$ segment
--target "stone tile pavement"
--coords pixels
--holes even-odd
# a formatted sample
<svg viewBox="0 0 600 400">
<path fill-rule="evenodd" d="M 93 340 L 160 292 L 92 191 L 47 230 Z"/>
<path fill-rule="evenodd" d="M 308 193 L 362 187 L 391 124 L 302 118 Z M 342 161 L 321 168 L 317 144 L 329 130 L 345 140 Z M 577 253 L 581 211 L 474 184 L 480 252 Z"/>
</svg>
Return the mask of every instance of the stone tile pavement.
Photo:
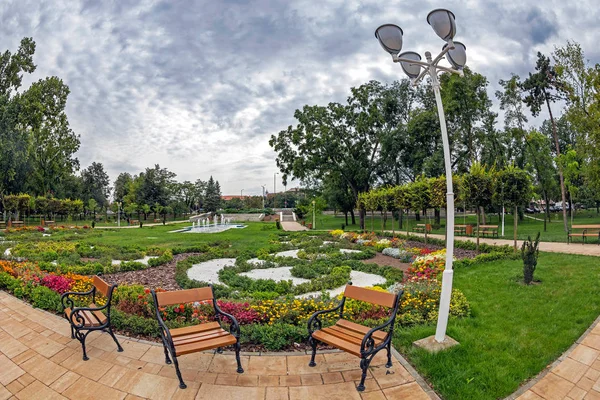
<svg viewBox="0 0 600 400">
<path fill-rule="evenodd" d="M 306 231 L 309 229 L 305 226 L 304 226 L 297 222 L 291 221 L 283 221 L 281 223 L 283 230 L 288 231 Z"/>
<path fill-rule="evenodd" d="M 83 361 L 79 342 L 71 339 L 68 323 L 62 318 L 34 308 L 0 290 L 0 400 L 103 399 L 153 399 L 162 400 L 207 399 L 211 400 L 232 399 L 290 400 L 303 399 L 351 400 L 437 399 L 437 397 L 412 368 L 401 358 L 394 360 L 393 368 L 386 370 L 384 352 L 373 361 L 366 384 L 367 390 L 361 394 L 354 388 L 360 378 L 357 358 L 339 352 L 318 354 L 316 368 L 308 367 L 309 355 L 243 355 L 242 360 L 245 374 L 236 374 L 234 355 L 207 353 L 199 353 L 182 356 L 179 360 L 188 389 L 179 389 L 173 365 L 165 365 L 162 347 L 156 344 L 119 337 L 125 352 L 118 353 L 111 338 L 107 334 L 93 333 L 87 338 L 89 361 Z"/>
</svg>

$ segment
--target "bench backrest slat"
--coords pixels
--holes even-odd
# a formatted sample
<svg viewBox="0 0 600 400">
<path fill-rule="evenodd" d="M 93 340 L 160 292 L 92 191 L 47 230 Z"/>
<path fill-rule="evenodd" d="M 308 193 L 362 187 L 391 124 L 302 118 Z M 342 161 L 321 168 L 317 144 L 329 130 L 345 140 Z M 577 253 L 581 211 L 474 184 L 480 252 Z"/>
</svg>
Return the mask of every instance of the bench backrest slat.
<svg viewBox="0 0 600 400">
<path fill-rule="evenodd" d="M 344 295 L 345 297 L 367 302 L 387 307 L 393 308 L 395 305 L 397 299 L 396 295 L 389 293 L 381 292 L 373 290 L 350 285 L 347 285 L 345 289 Z"/>
<path fill-rule="evenodd" d="M 492 228 L 497 229 L 498 227 L 498 225 L 479 225 L 480 228 Z"/>
<path fill-rule="evenodd" d="M 99 292 L 106 297 L 108 297 L 110 286 L 110 285 L 103 280 L 98 276 L 97 275 L 93 277 L 93 285 L 96 289 Z"/>
<path fill-rule="evenodd" d="M 211 287 L 205 287 L 201 288 L 198 288 L 183 290 L 163 292 L 156 293 L 159 306 L 171 305 L 175 304 L 197 302 L 208 300 L 212 300 L 214 297 L 213 292 Z"/>
<path fill-rule="evenodd" d="M 595 224 L 590 225 L 572 225 L 572 228 L 575 229 L 600 229 L 600 224 Z"/>
</svg>

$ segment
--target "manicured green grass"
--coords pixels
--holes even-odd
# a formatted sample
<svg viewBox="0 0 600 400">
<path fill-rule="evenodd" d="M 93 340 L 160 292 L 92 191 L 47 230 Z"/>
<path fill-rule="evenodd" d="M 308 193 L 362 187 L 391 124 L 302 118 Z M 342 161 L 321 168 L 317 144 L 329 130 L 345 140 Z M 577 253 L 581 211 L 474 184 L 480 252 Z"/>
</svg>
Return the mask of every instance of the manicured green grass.
<svg viewBox="0 0 600 400">
<path fill-rule="evenodd" d="M 506 396 L 513 392 L 526 380 L 532 378 L 573 344 L 578 337 L 590 326 L 600 311 L 600 261 L 593 257 L 541 253 L 535 277 L 541 283 L 531 286 L 525 286 L 518 281 L 522 278 L 522 261 L 501 261 L 486 263 L 467 269 L 460 269 L 455 272 L 454 286 L 464 292 L 472 307 L 473 318 L 450 321 L 447 334 L 460 342 L 459 346 L 437 354 L 431 354 L 411 346 L 412 341 L 435 334 L 435 326 L 424 326 L 397 330 L 394 344 L 445 399 L 494 399 Z"/>
<path fill-rule="evenodd" d="M 547 230 L 544 232 L 543 214 L 526 214 L 525 218 L 519 221 L 517 231 L 518 239 L 525 239 L 529 236 L 533 237 L 540 231 L 542 241 L 557 242 L 566 242 L 567 238 L 564 228 L 561 213 L 551 213 L 551 222 L 547 222 Z M 316 218 L 317 229 L 323 229 L 327 230 L 340 229 L 345 222 L 343 215 L 323 215 Z M 594 210 L 577 211 L 573 219 L 573 224 L 600 224 L 600 215 Z M 374 219 L 368 212 L 365 222 L 365 228 L 370 231 L 381 231 L 381 217 L 379 213 L 375 214 Z M 416 221 L 413 214 L 408 220 L 404 218 L 402 229 L 405 233 L 407 220 L 409 225 L 409 231 L 413 231 L 416 224 L 433 223 L 434 219 L 421 217 L 421 221 Z M 505 214 L 505 233 L 503 239 L 513 239 L 513 215 Z M 476 225 L 476 219 L 475 215 L 464 216 L 460 214 L 455 217 L 455 224 L 469 224 Z M 497 214 L 488 214 L 486 225 L 499 225 L 499 234 L 501 234 L 501 220 Z M 357 216 L 355 225 L 349 225 L 344 229 L 348 231 L 359 230 L 359 220 Z M 445 219 L 441 218 L 442 227 L 431 232 L 435 234 L 444 234 Z M 384 229 L 391 230 L 392 224 L 391 216 L 389 216 Z M 597 238 L 587 238 L 588 243 L 597 243 Z M 398 221 L 394 221 L 394 229 L 398 230 L 399 226 Z M 540 221 L 530 218 L 543 219 Z M 575 239 L 577 243 L 582 239 Z M 571 221 L 569 218 L 569 227 Z"/>
<path fill-rule="evenodd" d="M 152 247 L 171 248 L 180 246 L 187 247 L 205 243 L 210 243 L 220 241 L 228 241 L 234 249 L 255 251 L 268 245 L 274 234 L 281 232 L 277 230 L 274 223 L 256 223 L 248 222 L 246 228 L 240 229 L 232 229 L 219 233 L 208 234 L 198 233 L 173 233 L 170 232 L 190 225 L 190 223 L 174 224 L 172 225 L 122 229 L 95 229 L 96 236 L 83 239 L 84 243 L 110 245 L 136 245 L 144 247 Z"/>
</svg>

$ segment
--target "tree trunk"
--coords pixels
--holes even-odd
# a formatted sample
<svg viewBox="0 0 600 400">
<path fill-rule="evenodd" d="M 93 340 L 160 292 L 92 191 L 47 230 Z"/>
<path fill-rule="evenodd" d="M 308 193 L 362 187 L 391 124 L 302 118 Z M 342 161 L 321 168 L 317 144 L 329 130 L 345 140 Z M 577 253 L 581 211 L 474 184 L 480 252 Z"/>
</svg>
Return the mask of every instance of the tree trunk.
<svg viewBox="0 0 600 400">
<path fill-rule="evenodd" d="M 399 230 L 401 230 L 403 225 L 403 209 L 400 209 L 399 212 Z"/>
<path fill-rule="evenodd" d="M 366 212 L 364 209 L 360 209 L 359 211 L 360 227 L 361 230 L 365 230 L 365 216 Z"/>
<path fill-rule="evenodd" d="M 354 210 L 351 210 L 350 213 L 351 217 L 352 225 L 355 225 L 356 223 L 355 217 Z"/>
<path fill-rule="evenodd" d="M 487 223 L 487 220 L 485 211 L 484 207 L 479 207 L 479 210 L 481 214 L 481 218 L 484 225 L 488 224 Z"/>
<path fill-rule="evenodd" d="M 565 232 L 568 232 L 568 227 L 566 211 L 566 194 L 563 174 L 562 167 L 560 163 L 558 163 L 558 168 L 560 184 L 561 189 L 562 207 L 564 228 Z M 545 96 L 546 102 L 552 126 L 552 130 L 556 149 L 557 157 L 561 157 L 560 148 L 557 134 L 555 121 L 552 113 L 549 100 L 547 94 Z"/>
<path fill-rule="evenodd" d="M 420 213 L 416 211 L 415 212 L 415 219 L 416 221 L 420 221 L 421 220 L 420 215 Z"/>
<path fill-rule="evenodd" d="M 515 204 L 514 210 L 515 216 L 514 221 L 514 225 L 513 229 L 514 229 L 513 235 L 514 241 L 514 250 L 516 253 L 517 249 L 517 237 L 518 219 L 516 218 L 517 212 L 517 207 Z"/>
<path fill-rule="evenodd" d="M 437 225 L 441 225 L 441 212 L 439 208 L 437 208 L 434 210 L 435 224 Z"/>
<path fill-rule="evenodd" d="M 544 228 L 544 232 L 548 231 L 547 230 L 547 220 L 549 223 L 550 219 L 549 204 L 547 193 L 546 191 L 543 192 L 545 203 L 545 209 Z"/>
<path fill-rule="evenodd" d="M 476 251 L 479 251 L 480 237 L 480 228 L 479 230 L 480 220 L 479 207 L 477 207 L 476 210 L 476 218 L 477 232 L 476 247 Z"/>
<path fill-rule="evenodd" d="M 374 210 L 372 210 L 371 213 L 371 232 L 374 232 Z"/>
</svg>

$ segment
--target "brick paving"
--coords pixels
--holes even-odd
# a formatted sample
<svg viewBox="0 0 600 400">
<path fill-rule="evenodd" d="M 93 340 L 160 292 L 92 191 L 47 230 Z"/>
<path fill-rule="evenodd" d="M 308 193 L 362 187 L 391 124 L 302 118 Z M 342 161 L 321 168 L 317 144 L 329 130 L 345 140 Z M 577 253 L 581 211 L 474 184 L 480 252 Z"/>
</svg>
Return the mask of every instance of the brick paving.
<svg viewBox="0 0 600 400">
<path fill-rule="evenodd" d="M 304 226 L 297 222 L 289 221 L 283 221 L 281 223 L 283 230 L 288 231 L 306 231 L 309 229 L 305 226 Z"/>
<path fill-rule="evenodd" d="M 317 354 L 317 367 L 308 367 L 309 356 L 303 353 L 299 355 L 242 355 L 244 374 L 236 374 L 234 355 L 204 352 L 186 355 L 179 358 L 183 376 L 188 386 L 185 390 L 179 389 L 173 365 L 164 365 L 164 354 L 161 345 L 119 337 L 125 352 L 118 353 L 111 338 L 107 334 L 91 333 L 87 342 L 89 361 L 83 361 L 79 342 L 70 338 L 70 329 L 66 320 L 58 316 L 36 309 L 0 290 L 0 400 L 71 399 L 155 399 L 159 400 L 208 399 L 212 400 L 231 399 L 291 400 L 300 399 L 355 400 L 378 399 L 437 399 L 437 397 L 412 368 L 401 357 L 395 360 L 391 369 L 384 368 L 386 360 L 384 351 L 373 361 L 366 383 L 366 392 L 356 392 L 355 386 L 360 378 L 358 358 L 339 352 Z"/>
</svg>

